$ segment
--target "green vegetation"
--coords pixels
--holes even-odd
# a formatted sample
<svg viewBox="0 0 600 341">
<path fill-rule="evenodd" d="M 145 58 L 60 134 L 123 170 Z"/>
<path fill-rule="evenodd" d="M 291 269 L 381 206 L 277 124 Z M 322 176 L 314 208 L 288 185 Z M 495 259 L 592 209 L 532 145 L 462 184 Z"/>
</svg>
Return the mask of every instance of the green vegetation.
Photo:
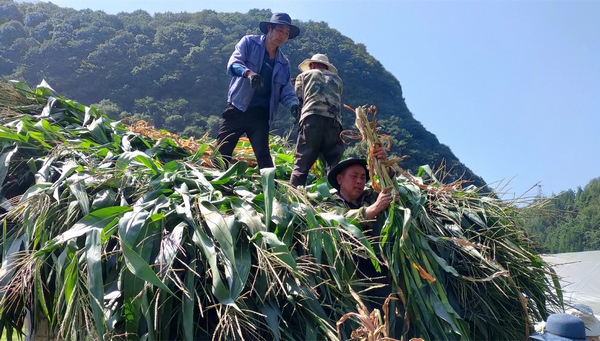
<svg viewBox="0 0 600 341">
<path fill-rule="evenodd" d="M 111 15 L 98 11 L 65 9 L 49 3 L 17 3 L 4 1 L 0 6 L 0 75 L 34 84 L 44 79 L 60 93 L 83 102 L 95 104 L 114 119 L 129 117 L 146 120 L 158 128 L 188 136 L 202 137 L 206 132 L 215 138 L 221 113 L 224 107 L 230 78 L 225 74 L 226 64 L 234 46 L 244 34 L 259 34 L 258 23 L 272 16 L 269 10 L 252 10 L 247 13 L 218 13 L 210 10 L 194 13 L 158 13 L 153 16 L 144 11 Z M 283 48 L 292 65 L 292 76 L 297 75 L 300 62 L 316 53 L 325 53 L 338 68 L 344 83 L 343 102 L 353 107 L 374 103 L 378 108 L 378 126 L 385 127 L 380 133 L 390 135 L 392 155 L 409 156 L 401 165 L 416 174 L 419 166 L 426 164 L 436 169 L 445 168 L 449 181 L 468 179 L 479 188 L 486 183 L 459 161 L 447 146 L 443 145 L 415 119 L 405 103 L 400 83 L 369 54 L 365 45 L 357 44 L 323 22 L 296 22 L 303 32 L 299 37 L 289 41 Z M 277 135 L 286 136 L 291 132 L 291 140 L 295 141 L 295 132 L 289 112 L 282 108 L 274 123 L 273 130 Z M 362 147 L 349 140 L 348 155 L 360 155 Z M 344 111 L 343 116 L 344 127 L 354 127 L 354 116 Z"/>
<path fill-rule="evenodd" d="M 557 195 L 550 198 L 539 198 L 522 212 L 524 230 L 537 242 L 539 251 L 554 253 L 600 250 L 600 177 L 591 181 L 582 189 L 564 191 Z"/>
<path fill-rule="evenodd" d="M 0 159 L 5 166 L 0 173 L 0 224 L 2 231 L 0 281 L 0 328 L 10 336 L 33 325 L 48 326 L 55 338 L 76 339 L 84 336 L 99 339 L 188 339 L 251 340 L 347 339 L 360 325 L 354 316 L 340 324 L 339 334 L 335 324 L 355 311 L 356 304 L 368 297 L 360 295 L 365 286 L 355 275 L 357 258 L 369 259 L 377 266 L 387 265 L 393 272 L 399 317 L 405 337 L 422 336 L 429 340 L 522 339 L 530 332 L 530 323 L 546 318 L 547 308 L 561 306 L 560 294 L 548 280 L 548 266 L 530 248 L 514 220 L 517 208 L 480 194 L 477 188 L 441 184 L 427 166 L 417 176 L 395 178 L 400 201 L 389 214 L 382 236 L 387 242 L 381 251 L 357 224 L 332 211 L 325 203 L 332 198 L 325 178 L 315 177 L 304 192 L 287 186 L 293 163 L 292 152 L 280 138 L 272 141 L 276 167 L 260 172 L 243 160 L 224 170 L 209 140 L 182 140 L 164 130 L 136 132 L 102 114 L 99 110 L 59 96 L 45 85 L 30 89 L 22 83 L 0 87 Z M 375 319 L 384 328 L 392 322 Z"/>
</svg>

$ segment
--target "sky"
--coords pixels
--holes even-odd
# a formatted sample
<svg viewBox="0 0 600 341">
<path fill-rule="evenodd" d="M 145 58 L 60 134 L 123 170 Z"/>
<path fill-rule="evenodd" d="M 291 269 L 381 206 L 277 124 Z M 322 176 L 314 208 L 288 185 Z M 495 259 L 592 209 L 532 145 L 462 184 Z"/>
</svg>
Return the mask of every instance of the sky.
<svg viewBox="0 0 600 341">
<path fill-rule="evenodd" d="M 508 200 L 539 195 L 549 196 L 571 189 L 583 188 L 594 178 L 600 177 L 600 14 L 600 0 L 523 0 L 519 1 L 497 0 L 460 1 L 456 0 L 416 0 L 410 1 L 366 0 L 191 1 L 169 0 L 51 0 L 58 6 L 79 9 L 102 10 L 107 13 L 130 12 L 141 9 L 153 14 L 157 12 L 194 12 L 210 9 L 219 12 L 246 12 L 255 8 L 288 13 L 294 19 L 302 21 L 323 21 L 355 42 L 364 44 L 368 52 L 399 80 L 408 107 L 416 119 L 468 167 Z"/>
</svg>

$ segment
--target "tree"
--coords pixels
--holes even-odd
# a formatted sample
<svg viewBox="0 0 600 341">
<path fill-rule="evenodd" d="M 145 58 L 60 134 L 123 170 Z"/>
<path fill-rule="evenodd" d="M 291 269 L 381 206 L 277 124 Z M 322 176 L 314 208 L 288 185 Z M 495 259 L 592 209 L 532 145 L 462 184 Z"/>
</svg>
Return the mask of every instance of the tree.
<svg viewBox="0 0 600 341">
<path fill-rule="evenodd" d="M 11 20 L 11 21 L 4 23 L 0 25 L 0 44 L 7 46 L 11 46 L 15 40 L 20 38 L 23 39 L 27 37 L 26 32 L 23 26 L 20 21 Z"/>
</svg>

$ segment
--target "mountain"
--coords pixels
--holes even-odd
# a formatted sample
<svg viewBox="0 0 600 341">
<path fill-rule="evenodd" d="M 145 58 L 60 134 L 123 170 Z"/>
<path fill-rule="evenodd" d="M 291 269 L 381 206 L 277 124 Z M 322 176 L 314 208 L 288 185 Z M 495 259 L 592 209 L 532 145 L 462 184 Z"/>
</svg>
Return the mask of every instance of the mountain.
<svg viewBox="0 0 600 341">
<path fill-rule="evenodd" d="M 98 11 L 61 8 L 50 3 L 18 3 L 11 1 L 0 3 L 0 75 L 6 79 L 19 79 L 34 85 L 44 79 L 59 93 L 87 104 L 95 104 L 113 118 L 149 121 L 157 127 L 188 136 L 200 137 L 207 133 L 215 138 L 221 112 L 224 107 L 229 79 L 225 72 L 227 61 L 237 41 L 245 34 L 259 33 L 258 24 L 271 16 L 271 11 L 255 9 L 245 13 L 218 13 L 210 10 L 194 13 L 158 13 L 153 16 L 142 10 L 114 15 Z M 399 81 L 368 53 L 365 45 L 357 44 L 323 22 L 296 22 L 302 33 L 298 38 L 288 41 L 283 49 L 293 66 L 292 77 L 300 73 L 295 66 L 315 53 L 325 53 L 336 66 L 344 83 L 343 102 L 351 107 L 374 104 L 377 108 L 377 125 L 381 128 L 380 133 L 388 135 L 391 144 L 390 155 L 409 156 L 399 165 L 415 174 L 423 164 L 443 173 L 444 183 L 462 179 L 478 187 L 484 187 L 486 182 L 458 160 L 449 147 L 439 142 L 435 135 L 427 131 L 408 109 Z M 274 123 L 273 130 L 277 134 L 289 137 L 291 144 L 296 140 L 290 114 L 282 108 Z M 349 139 L 348 156 L 364 152 L 364 146 Z M 343 112 L 344 128 L 354 128 L 354 114 L 347 110 Z"/>
</svg>

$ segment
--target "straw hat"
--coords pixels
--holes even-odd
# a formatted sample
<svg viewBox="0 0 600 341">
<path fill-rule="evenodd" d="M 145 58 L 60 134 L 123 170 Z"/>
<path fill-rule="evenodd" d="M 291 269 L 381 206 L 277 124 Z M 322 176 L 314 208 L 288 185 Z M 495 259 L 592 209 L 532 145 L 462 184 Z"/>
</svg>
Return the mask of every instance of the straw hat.
<svg viewBox="0 0 600 341">
<path fill-rule="evenodd" d="M 298 67 L 301 72 L 304 72 L 310 69 L 309 64 L 312 62 L 320 63 L 326 65 L 329 71 L 330 71 L 336 74 L 338 73 L 338 70 L 329 61 L 327 56 L 323 54 L 314 54 L 311 59 L 305 59 Z"/>
<path fill-rule="evenodd" d="M 586 329 L 586 336 L 600 336 L 600 321 L 595 316 L 592 309 L 588 305 L 582 304 L 575 304 L 572 309 L 567 309 L 566 313 L 579 317 L 584 322 Z"/>
</svg>

